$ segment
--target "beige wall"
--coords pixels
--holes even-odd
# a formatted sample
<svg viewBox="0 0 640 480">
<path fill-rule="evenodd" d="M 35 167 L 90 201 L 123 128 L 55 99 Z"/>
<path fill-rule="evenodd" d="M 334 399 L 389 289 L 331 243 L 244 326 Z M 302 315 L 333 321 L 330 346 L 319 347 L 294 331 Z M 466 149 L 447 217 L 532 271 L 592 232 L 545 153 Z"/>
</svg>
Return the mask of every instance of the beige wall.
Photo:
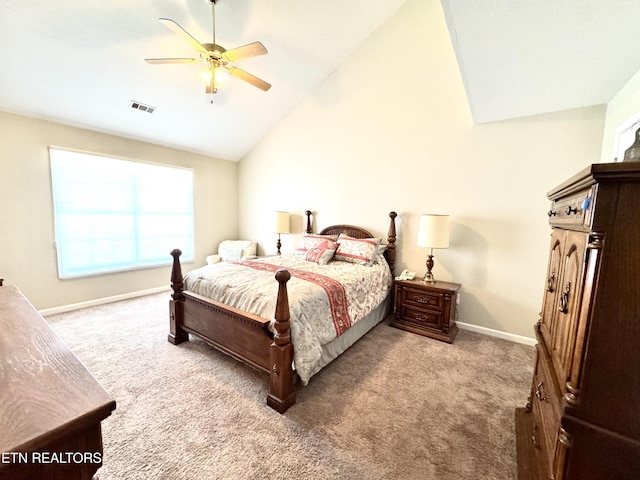
<svg viewBox="0 0 640 480">
<path fill-rule="evenodd" d="M 409 0 L 396 16 L 386 23 L 313 93 L 239 163 L 240 235 L 260 242 L 262 252 L 274 253 L 276 237 L 271 231 L 271 211 L 288 210 L 294 214 L 295 235 L 283 235 L 283 252 L 293 249 L 302 230 L 305 209 L 316 211 L 315 230 L 334 223 L 353 223 L 370 228 L 375 234 L 386 235 L 389 210 L 398 211 L 399 271 L 406 267 L 422 275 L 427 252 L 415 245 L 419 213 L 450 213 L 452 222 L 451 248 L 436 251 L 435 277 L 463 283 L 459 322 L 531 338 L 541 305 L 549 237 L 546 192 L 588 164 L 600 161 L 605 110 L 604 106 L 474 126 L 439 1 Z"/>
<path fill-rule="evenodd" d="M 237 164 L 208 157 L 48 122 L 0 112 L 0 181 L 2 197 L 0 201 L 0 274 L 6 282 L 17 285 L 37 308 L 42 309 L 145 290 L 169 285 L 170 267 L 151 268 L 129 272 L 63 280 L 58 279 L 54 238 L 53 215 L 48 146 L 53 145 L 132 159 L 193 168 L 195 183 L 195 246 L 196 262 L 186 266 L 186 270 L 204 263 L 203 257 L 214 250 L 221 239 L 237 236 Z"/>
</svg>

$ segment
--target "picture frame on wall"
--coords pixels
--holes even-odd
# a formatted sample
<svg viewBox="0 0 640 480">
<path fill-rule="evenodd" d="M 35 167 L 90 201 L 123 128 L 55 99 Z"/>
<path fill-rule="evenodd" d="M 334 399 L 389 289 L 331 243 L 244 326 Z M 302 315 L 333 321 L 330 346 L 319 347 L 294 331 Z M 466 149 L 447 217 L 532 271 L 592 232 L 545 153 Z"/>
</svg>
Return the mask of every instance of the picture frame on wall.
<svg viewBox="0 0 640 480">
<path fill-rule="evenodd" d="M 634 143 L 636 131 L 640 128 L 640 112 L 637 112 L 617 128 L 615 133 L 613 154 L 614 162 L 622 162 L 624 159 L 625 151 Z"/>
</svg>

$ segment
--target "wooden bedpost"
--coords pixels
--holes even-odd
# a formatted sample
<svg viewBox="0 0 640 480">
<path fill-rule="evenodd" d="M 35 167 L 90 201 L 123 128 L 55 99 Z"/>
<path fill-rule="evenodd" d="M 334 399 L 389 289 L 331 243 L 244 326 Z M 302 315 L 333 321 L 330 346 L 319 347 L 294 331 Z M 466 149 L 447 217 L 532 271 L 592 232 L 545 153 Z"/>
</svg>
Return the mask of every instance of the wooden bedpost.
<svg viewBox="0 0 640 480">
<path fill-rule="evenodd" d="M 394 270 L 396 254 L 396 233 L 395 218 L 397 217 L 397 213 L 394 210 L 389 213 L 390 220 L 390 224 L 388 234 L 388 244 L 386 252 L 387 259 L 393 276 Z"/>
<path fill-rule="evenodd" d="M 183 278 L 179 258 L 182 253 L 180 249 L 175 249 L 170 253 L 173 258 L 173 263 L 171 275 L 171 287 L 173 291 L 170 302 L 170 332 L 168 335 L 168 341 L 175 345 L 189 340 L 188 333 L 182 329 L 184 297 L 183 292 Z"/>
<path fill-rule="evenodd" d="M 313 233 L 311 221 L 311 217 L 312 213 L 310 210 L 306 210 L 305 213 L 305 214 L 307 217 L 306 227 L 305 231 L 308 235 L 309 234 Z"/>
<path fill-rule="evenodd" d="M 275 315 L 275 334 L 270 349 L 271 368 L 270 373 L 270 388 L 267 400 L 268 405 L 280 413 L 284 413 L 295 401 L 294 377 L 292 365 L 293 359 L 293 346 L 291 342 L 290 323 L 290 314 L 286 284 L 292 275 L 285 269 L 280 269 L 276 272 L 275 277 L 279 284 Z"/>
</svg>

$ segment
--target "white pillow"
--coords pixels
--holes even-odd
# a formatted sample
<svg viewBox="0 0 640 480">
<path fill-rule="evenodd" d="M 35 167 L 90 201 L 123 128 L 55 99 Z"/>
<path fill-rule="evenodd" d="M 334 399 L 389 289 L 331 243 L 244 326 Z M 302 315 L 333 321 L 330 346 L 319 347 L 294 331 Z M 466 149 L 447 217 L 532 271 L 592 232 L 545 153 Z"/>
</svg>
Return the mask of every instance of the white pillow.
<svg viewBox="0 0 640 480">
<path fill-rule="evenodd" d="M 341 233 L 338 239 L 338 248 L 334 256 L 334 260 L 363 265 L 371 265 L 377 256 L 377 252 L 381 239 L 375 238 L 357 239 Z"/>
</svg>

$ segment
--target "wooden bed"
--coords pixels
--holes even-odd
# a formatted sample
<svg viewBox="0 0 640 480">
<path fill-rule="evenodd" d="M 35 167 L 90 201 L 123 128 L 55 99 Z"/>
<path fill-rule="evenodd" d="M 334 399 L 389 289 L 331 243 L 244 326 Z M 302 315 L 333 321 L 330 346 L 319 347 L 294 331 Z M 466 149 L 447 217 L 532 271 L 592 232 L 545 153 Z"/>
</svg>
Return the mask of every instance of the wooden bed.
<svg viewBox="0 0 640 480">
<path fill-rule="evenodd" d="M 177 249 L 171 252 L 173 263 L 171 276 L 170 325 L 169 342 L 176 345 L 189 340 L 189 333 L 194 334 L 221 351 L 259 370 L 269 374 L 270 382 L 267 404 L 278 412 L 283 413 L 295 403 L 294 374 L 292 365 L 293 357 L 293 347 L 290 331 L 290 316 L 287 291 L 287 282 L 291 275 L 286 269 L 279 269 L 275 275 L 278 287 L 275 315 L 275 335 L 269 330 L 270 320 L 251 314 L 184 289 L 183 278 L 179 257 L 182 252 Z M 363 228 L 350 225 L 335 225 L 323 229 L 320 234 L 330 235 L 344 233 L 355 238 L 370 238 L 375 236 Z M 396 233 L 395 224 L 396 212 L 389 212 L 390 221 L 385 256 L 393 275 Z M 306 232 L 311 234 L 311 211 L 306 211 L 307 221 Z"/>
</svg>

